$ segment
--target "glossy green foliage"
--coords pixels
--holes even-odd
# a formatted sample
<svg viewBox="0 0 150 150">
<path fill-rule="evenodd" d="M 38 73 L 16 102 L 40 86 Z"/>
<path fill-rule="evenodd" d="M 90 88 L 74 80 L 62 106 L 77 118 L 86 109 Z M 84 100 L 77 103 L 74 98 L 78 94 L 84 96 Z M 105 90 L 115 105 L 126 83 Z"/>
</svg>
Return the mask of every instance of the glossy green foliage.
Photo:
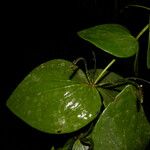
<svg viewBox="0 0 150 150">
<path fill-rule="evenodd" d="M 92 133 L 92 136 L 94 144 L 94 150 L 107 150 L 105 149 L 112 150 L 143 150 L 150 140 L 150 125 L 145 116 L 144 112 L 140 103 L 138 102 L 137 97 L 136 89 L 132 86 L 131 85 L 127 85 L 125 89 L 120 93 L 117 95 L 115 101 L 109 104 L 107 108 L 104 110 L 99 119 Z"/>
<path fill-rule="evenodd" d="M 105 25 L 100 25 L 86 29 L 82 30 L 83 31 L 78 32 L 78 35 L 85 40 L 93 44 L 104 51 L 117 57 L 121 57 L 121 58 L 133 56 L 138 50 L 138 42 L 130 33 L 126 28 L 120 25 L 116 24 L 103 24 Z"/>
<path fill-rule="evenodd" d="M 102 69 L 90 70 L 87 75 L 73 63 L 65 60 L 55 59 L 42 64 L 29 73 L 25 78 L 18 86 L 7 101 L 7 105 L 10 110 L 28 124 L 33 127 L 44 132 L 55 134 L 61 134 L 70 133 L 76 131 L 80 131 L 79 129 L 83 128 L 88 125 L 92 125 L 86 131 L 79 133 L 79 135 L 75 137 L 71 137 L 65 145 L 55 148 L 55 144 L 51 149 L 66 150 L 85 150 L 92 146 L 95 150 L 101 149 L 118 150 L 122 149 L 127 150 L 129 149 L 138 150 L 144 149 L 150 139 L 150 125 L 146 118 L 142 107 L 138 98 L 139 96 L 139 91 L 131 85 L 126 85 L 128 82 L 120 76 L 114 73 L 106 71 L 100 79 L 94 84 L 97 78 L 103 71 Z M 89 137 L 90 141 L 87 146 L 81 143 Z M 104 105 L 104 111 L 101 110 L 102 102 Z M 99 119 L 96 123 L 94 119 Z M 80 141 L 80 137 L 82 137 L 82 142 Z"/>
<path fill-rule="evenodd" d="M 83 127 L 93 120 L 97 115 L 101 107 L 101 100 L 98 92 L 95 87 L 88 84 L 87 79 L 84 73 L 75 65 L 69 61 L 56 59 L 57 60 L 52 60 L 43 64 L 36 68 L 23 80 L 12 94 L 7 102 L 7 105 L 11 111 L 27 123 L 33 127 L 39 130 L 50 133 L 59 134 L 72 132 L 77 130 Z"/>
</svg>

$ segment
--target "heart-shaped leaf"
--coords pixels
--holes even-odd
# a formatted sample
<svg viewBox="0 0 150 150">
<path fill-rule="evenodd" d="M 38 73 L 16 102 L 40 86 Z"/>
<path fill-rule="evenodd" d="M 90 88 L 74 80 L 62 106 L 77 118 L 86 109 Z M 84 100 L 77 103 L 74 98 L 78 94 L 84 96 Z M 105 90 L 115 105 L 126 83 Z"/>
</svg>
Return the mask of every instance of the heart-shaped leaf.
<svg viewBox="0 0 150 150">
<path fill-rule="evenodd" d="M 99 112 L 101 105 L 101 100 L 98 92 L 94 86 L 89 85 L 85 75 L 77 66 L 70 62 L 65 60 L 55 59 L 57 60 L 52 60 L 43 64 L 36 68 L 23 80 L 12 94 L 7 102 L 7 105 L 11 111 L 15 113 L 19 117 L 27 123 L 33 127 L 37 129 L 45 132 L 57 134 L 62 133 L 67 133 L 75 131 L 85 126 L 95 118 Z"/>
<path fill-rule="evenodd" d="M 120 25 L 116 24 L 102 24 L 104 25 L 100 25 L 86 29 L 82 30 L 83 31 L 78 32 L 78 35 L 85 40 L 93 44 L 97 47 L 103 50 L 108 53 L 113 55 L 117 57 L 129 57 L 135 55 L 138 50 L 138 42 L 130 33 L 126 28 Z"/>
<path fill-rule="evenodd" d="M 132 86 L 127 84 L 126 88 L 117 95 L 115 101 L 109 104 L 107 108 L 104 110 L 99 119 L 93 131 L 92 136 L 94 143 L 94 148 L 95 150 L 99 149 L 104 150 L 108 149 L 109 150 L 131 150 L 129 149 L 136 150 L 144 150 L 144 149 L 150 140 L 150 125 L 146 118 L 143 110 L 141 105 L 137 102 L 137 93 L 136 89 Z"/>
</svg>

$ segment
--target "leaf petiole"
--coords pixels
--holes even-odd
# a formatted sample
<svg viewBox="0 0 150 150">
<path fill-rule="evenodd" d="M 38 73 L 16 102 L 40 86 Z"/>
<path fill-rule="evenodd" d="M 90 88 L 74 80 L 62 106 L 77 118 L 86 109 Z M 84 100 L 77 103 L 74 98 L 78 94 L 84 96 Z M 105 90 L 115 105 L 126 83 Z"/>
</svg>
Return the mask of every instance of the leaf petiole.
<svg viewBox="0 0 150 150">
<path fill-rule="evenodd" d="M 149 17 L 149 32 L 148 43 L 147 56 L 147 68 L 150 69 L 150 14 Z"/>
<path fill-rule="evenodd" d="M 129 5 L 125 8 L 132 7 L 143 8 L 143 9 L 150 10 L 150 8 L 145 6 L 139 5 Z"/>
<path fill-rule="evenodd" d="M 85 68 L 86 77 L 89 83 L 91 83 L 89 76 L 88 67 L 87 66 L 87 62 L 85 58 L 81 57 L 80 57 L 72 62 L 76 65 L 79 61 L 83 61 Z"/>
<path fill-rule="evenodd" d="M 135 56 L 134 64 L 134 68 L 135 76 L 138 76 L 138 60 L 139 54 L 139 50 L 138 50 Z M 137 40 L 143 35 L 145 31 L 149 29 L 150 25 L 150 24 L 147 24 L 139 33 L 136 37 L 136 41 Z"/>
<path fill-rule="evenodd" d="M 139 33 L 136 37 L 137 41 L 149 27 L 150 25 L 148 23 Z"/>
<path fill-rule="evenodd" d="M 110 69 L 110 66 L 117 60 L 113 59 L 105 68 L 100 74 L 97 78 L 94 83 L 94 85 L 97 84 L 97 83 L 103 76 L 108 69 L 109 67 Z"/>
</svg>

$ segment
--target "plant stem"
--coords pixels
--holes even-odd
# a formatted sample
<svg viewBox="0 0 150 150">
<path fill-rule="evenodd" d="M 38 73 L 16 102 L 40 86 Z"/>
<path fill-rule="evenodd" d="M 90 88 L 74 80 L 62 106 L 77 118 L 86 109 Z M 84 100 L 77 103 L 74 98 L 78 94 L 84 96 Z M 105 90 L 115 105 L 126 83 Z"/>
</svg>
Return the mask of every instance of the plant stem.
<svg viewBox="0 0 150 150">
<path fill-rule="evenodd" d="M 137 41 L 141 36 L 141 34 L 142 36 L 144 32 L 149 28 L 149 24 L 147 24 L 140 32 L 136 37 Z"/>
<path fill-rule="evenodd" d="M 117 60 L 113 59 L 105 68 L 100 74 L 97 78 L 94 83 L 94 85 L 97 84 L 97 83 L 103 76 L 108 69 L 109 67 L 110 69 L 110 66 Z"/>
<path fill-rule="evenodd" d="M 125 78 L 129 80 L 140 81 L 149 85 L 150 85 L 150 81 L 140 78 L 136 77 L 127 77 L 129 78 Z"/>
<path fill-rule="evenodd" d="M 147 68 L 150 69 L 150 14 L 149 17 L 149 32 L 148 43 L 147 56 Z"/>
<path fill-rule="evenodd" d="M 72 62 L 76 65 L 79 61 L 83 61 L 85 68 L 86 77 L 89 83 L 91 83 L 88 70 L 87 65 L 86 59 L 82 57 L 79 58 Z"/>
<path fill-rule="evenodd" d="M 135 7 L 142 8 L 148 10 L 150 10 L 150 8 L 145 6 L 139 5 L 129 5 L 126 7 Z"/>
<path fill-rule="evenodd" d="M 138 76 L 138 60 L 139 54 L 139 50 L 138 50 L 135 57 L 134 64 L 134 70 L 135 76 Z M 143 35 L 146 30 L 148 30 L 150 25 L 148 23 L 139 33 L 136 37 L 137 40 Z"/>
</svg>

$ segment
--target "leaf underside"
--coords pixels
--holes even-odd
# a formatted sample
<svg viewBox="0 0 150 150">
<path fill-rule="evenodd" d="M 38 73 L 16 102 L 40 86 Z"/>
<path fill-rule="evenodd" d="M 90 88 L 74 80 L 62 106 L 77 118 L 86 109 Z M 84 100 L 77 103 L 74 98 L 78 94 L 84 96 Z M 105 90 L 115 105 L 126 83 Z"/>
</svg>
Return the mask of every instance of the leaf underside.
<svg viewBox="0 0 150 150">
<path fill-rule="evenodd" d="M 83 31 L 78 32 L 78 35 L 85 40 L 93 44 L 97 47 L 112 55 L 117 56 L 115 57 L 126 58 L 132 56 L 138 51 L 138 42 L 130 33 L 126 28 L 120 25 L 116 24 L 102 24 L 104 25 L 100 25 L 86 29 L 82 30 Z"/>
</svg>

